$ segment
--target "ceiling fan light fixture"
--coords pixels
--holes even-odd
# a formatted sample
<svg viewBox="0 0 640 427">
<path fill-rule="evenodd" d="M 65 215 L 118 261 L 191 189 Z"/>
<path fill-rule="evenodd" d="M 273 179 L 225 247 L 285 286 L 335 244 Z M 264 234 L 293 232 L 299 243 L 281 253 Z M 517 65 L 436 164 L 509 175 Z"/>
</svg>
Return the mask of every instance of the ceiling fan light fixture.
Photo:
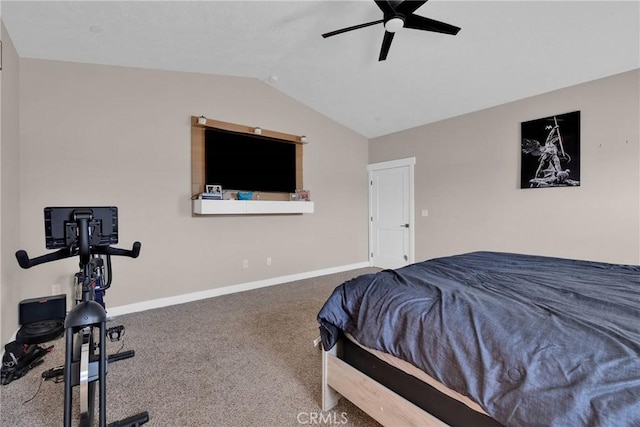
<svg viewBox="0 0 640 427">
<path fill-rule="evenodd" d="M 404 27 L 404 21 L 401 17 L 397 16 L 390 19 L 384 23 L 385 30 L 390 33 L 394 33 L 398 31 Z"/>
</svg>

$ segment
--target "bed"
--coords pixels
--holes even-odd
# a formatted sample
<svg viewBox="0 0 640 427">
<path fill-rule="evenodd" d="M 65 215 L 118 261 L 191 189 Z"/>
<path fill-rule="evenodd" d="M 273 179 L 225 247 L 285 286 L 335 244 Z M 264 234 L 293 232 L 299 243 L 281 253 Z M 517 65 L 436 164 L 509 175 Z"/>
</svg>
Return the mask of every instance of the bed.
<svg viewBox="0 0 640 427">
<path fill-rule="evenodd" d="M 318 314 L 323 350 L 323 410 L 330 410 L 341 394 L 384 425 L 455 426 L 475 425 L 500 426 L 623 426 L 640 425 L 640 267 L 528 255 L 491 252 L 474 252 L 430 260 L 405 267 L 357 277 L 337 286 Z M 445 400 L 429 407 L 422 401 L 435 399 L 425 389 Z"/>
</svg>

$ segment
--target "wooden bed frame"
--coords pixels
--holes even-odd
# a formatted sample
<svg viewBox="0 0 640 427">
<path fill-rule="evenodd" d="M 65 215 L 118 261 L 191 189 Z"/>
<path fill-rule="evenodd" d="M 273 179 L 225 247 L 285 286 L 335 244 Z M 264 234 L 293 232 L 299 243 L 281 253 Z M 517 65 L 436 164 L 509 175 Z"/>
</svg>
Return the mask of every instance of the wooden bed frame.
<svg viewBox="0 0 640 427">
<path fill-rule="evenodd" d="M 341 341 L 329 351 L 323 351 L 322 360 L 323 369 L 322 374 L 322 411 L 329 411 L 338 403 L 339 399 L 343 396 L 384 426 L 410 426 L 433 427 L 448 427 L 445 423 L 392 391 L 351 366 L 338 357 L 341 352 L 342 343 Z"/>
</svg>

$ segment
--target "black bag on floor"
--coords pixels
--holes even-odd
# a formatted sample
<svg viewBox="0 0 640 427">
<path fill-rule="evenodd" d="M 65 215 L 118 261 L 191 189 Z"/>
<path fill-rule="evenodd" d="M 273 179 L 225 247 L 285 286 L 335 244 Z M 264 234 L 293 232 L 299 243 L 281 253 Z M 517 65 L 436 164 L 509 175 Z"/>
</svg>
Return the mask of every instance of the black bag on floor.
<svg viewBox="0 0 640 427">
<path fill-rule="evenodd" d="M 5 352 L 2 361 L 2 366 L 0 372 L 0 383 L 5 386 L 12 381 L 20 378 L 33 368 L 43 362 L 43 358 L 47 354 L 48 350 L 38 345 L 28 345 L 14 341 L 5 345 Z"/>
</svg>

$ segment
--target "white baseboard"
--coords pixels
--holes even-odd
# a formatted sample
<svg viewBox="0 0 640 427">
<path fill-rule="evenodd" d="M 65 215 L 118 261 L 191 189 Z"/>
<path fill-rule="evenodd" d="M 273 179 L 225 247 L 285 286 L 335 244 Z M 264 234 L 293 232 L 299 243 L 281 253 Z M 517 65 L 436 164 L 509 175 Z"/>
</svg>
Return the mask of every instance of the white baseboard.
<svg viewBox="0 0 640 427">
<path fill-rule="evenodd" d="M 295 281 L 362 268 L 370 267 L 372 265 L 367 261 L 358 263 L 295 274 L 239 284 L 210 289 L 209 290 L 140 302 L 131 304 L 108 308 L 108 316 L 116 316 L 184 303 L 239 292 L 261 288 Z"/>
</svg>

